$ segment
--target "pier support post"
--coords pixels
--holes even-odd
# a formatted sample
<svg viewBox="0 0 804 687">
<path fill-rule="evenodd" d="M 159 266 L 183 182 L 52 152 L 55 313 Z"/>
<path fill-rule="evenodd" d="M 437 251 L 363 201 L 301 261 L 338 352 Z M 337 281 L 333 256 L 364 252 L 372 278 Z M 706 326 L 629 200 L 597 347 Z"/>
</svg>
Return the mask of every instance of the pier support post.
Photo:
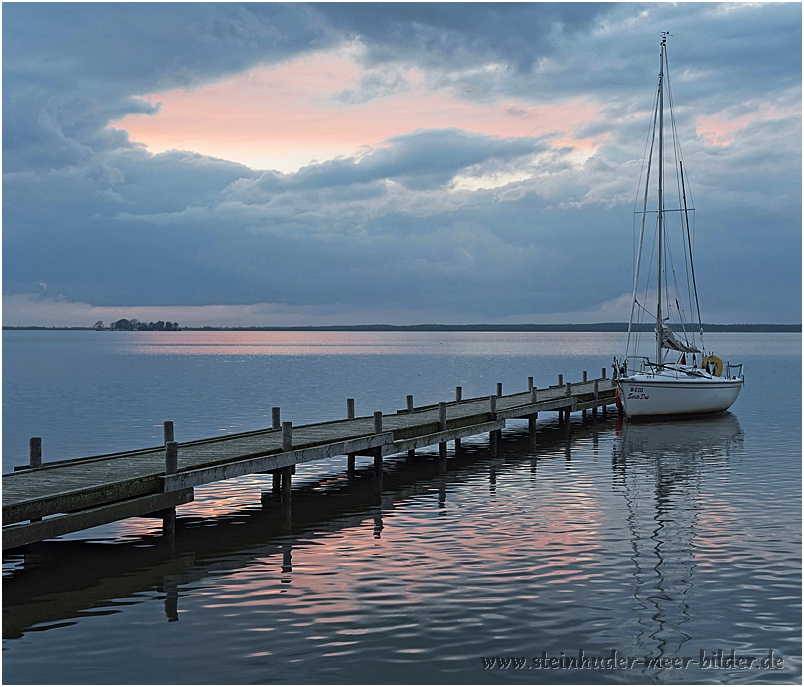
<svg viewBox="0 0 804 687">
<path fill-rule="evenodd" d="M 176 473 L 177 471 L 178 444 L 174 441 L 166 442 L 165 449 L 165 475 L 171 475 Z"/>
<path fill-rule="evenodd" d="M 528 427 L 529 435 L 532 436 L 536 433 L 536 424 L 538 417 L 538 413 L 533 413 L 528 416 Z M 529 381 L 530 403 L 535 404 L 537 401 L 537 389 L 532 383 L 533 378 L 529 376 Z"/>
<path fill-rule="evenodd" d="M 503 393 L 503 386 L 501 382 L 498 382 L 496 386 L 496 393 L 497 397 L 502 397 Z"/>
<path fill-rule="evenodd" d="M 32 468 L 38 468 L 42 466 L 42 441 L 41 437 L 31 437 L 29 441 L 29 466 Z"/>
<path fill-rule="evenodd" d="M 276 499 L 281 499 L 281 472 L 277 470 L 272 472 L 272 494 Z"/>
<path fill-rule="evenodd" d="M 292 450 L 292 422 L 288 421 L 282 423 L 282 448 L 283 452 L 288 452 Z"/>
<path fill-rule="evenodd" d="M 583 382 L 587 382 L 588 380 L 588 373 L 585 369 L 582 373 L 582 380 Z"/>
<path fill-rule="evenodd" d="M 374 449 L 374 469 L 375 473 L 382 473 L 383 466 L 382 451 L 381 446 Z M 374 414 L 374 434 L 382 434 L 382 420 L 383 416 L 381 411 L 376 411 Z"/>
<path fill-rule="evenodd" d="M 563 378 L 563 374 L 558 374 L 558 386 L 560 387 L 564 386 Z"/>
<path fill-rule="evenodd" d="M 498 452 L 498 445 L 501 434 L 501 430 L 492 430 L 489 434 L 491 452 L 493 457 L 496 457 Z M 497 397 L 492 394 L 489 398 L 489 406 L 490 420 L 497 420 L 497 404 L 496 406 Z"/>
<path fill-rule="evenodd" d="M 280 407 L 272 407 L 271 411 L 272 415 L 272 429 L 277 430 L 281 428 L 280 415 Z"/>
<path fill-rule="evenodd" d="M 438 407 L 438 419 L 439 431 L 442 432 L 446 431 L 447 425 L 447 417 L 446 402 L 439 402 Z M 443 441 L 439 443 L 439 473 L 442 474 L 446 471 L 447 459 L 447 443 Z"/>
<path fill-rule="evenodd" d="M 347 453 L 347 472 L 349 476 L 353 476 L 355 469 L 355 453 Z M 354 398 L 347 398 L 347 419 L 355 419 L 355 411 Z"/>
<path fill-rule="evenodd" d="M 174 507 L 167 508 L 162 511 L 162 537 L 164 538 L 170 543 L 171 547 L 175 546 L 176 518 L 176 508 Z"/>
<path fill-rule="evenodd" d="M 162 512 L 162 536 L 170 543 L 171 547 L 175 547 L 176 512 L 175 507 L 166 508 Z M 165 445 L 165 475 L 177 474 L 178 447 L 177 441 L 168 441 Z"/>
<path fill-rule="evenodd" d="M 596 402 L 592 410 L 592 415 L 593 423 L 597 421 L 598 408 L 597 403 L 599 399 L 599 380 L 595 379 L 593 387 L 593 400 Z"/>
<path fill-rule="evenodd" d="M 602 368 L 602 373 L 601 375 L 602 379 L 606 379 L 607 377 L 607 368 L 605 367 Z"/>
<path fill-rule="evenodd" d="M 30 468 L 38 468 L 42 466 L 42 441 L 41 437 L 31 437 L 29 441 L 29 464 Z M 41 521 L 41 518 L 32 518 L 30 522 L 37 522 Z"/>
<path fill-rule="evenodd" d="M 413 395 L 407 395 L 406 398 L 406 403 L 407 411 L 409 412 L 413 412 L 414 406 Z"/>
<path fill-rule="evenodd" d="M 164 421 L 163 426 L 164 443 L 165 445 L 169 442 L 174 442 L 174 425 L 173 421 Z"/>
<path fill-rule="evenodd" d="M 288 504 L 291 502 L 292 488 L 292 465 L 281 469 L 281 501 Z"/>
<path fill-rule="evenodd" d="M 460 403 L 462 400 L 462 386 L 456 386 L 455 395 L 455 399 L 456 403 Z M 454 448 L 455 452 L 459 451 L 461 447 L 461 439 L 457 437 L 454 441 Z"/>
</svg>

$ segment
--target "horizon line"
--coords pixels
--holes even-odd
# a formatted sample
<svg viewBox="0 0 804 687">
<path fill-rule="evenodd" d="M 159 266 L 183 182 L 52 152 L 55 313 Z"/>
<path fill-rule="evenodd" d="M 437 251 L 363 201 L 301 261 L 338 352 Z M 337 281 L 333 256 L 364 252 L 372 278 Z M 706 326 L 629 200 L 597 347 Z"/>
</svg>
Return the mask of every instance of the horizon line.
<svg viewBox="0 0 804 687">
<path fill-rule="evenodd" d="M 450 324 L 428 323 L 405 325 L 380 324 L 271 326 L 245 325 L 221 326 L 215 325 L 179 326 L 179 330 L 188 331 L 501 331 L 551 331 L 624 332 L 628 331 L 628 322 L 598 322 L 596 323 L 562 323 L 540 324 L 531 323 L 497 324 L 476 323 L 472 324 Z M 802 324 L 760 323 L 717 324 L 711 323 L 704 323 L 701 328 L 713 332 L 741 331 L 746 332 L 802 332 Z M 93 326 L 4 325 L 3 325 L 2 330 L 95 330 Z M 642 323 L 632 328 L 636 331 L 653 331 L 654 323 Z"/>
</svg>

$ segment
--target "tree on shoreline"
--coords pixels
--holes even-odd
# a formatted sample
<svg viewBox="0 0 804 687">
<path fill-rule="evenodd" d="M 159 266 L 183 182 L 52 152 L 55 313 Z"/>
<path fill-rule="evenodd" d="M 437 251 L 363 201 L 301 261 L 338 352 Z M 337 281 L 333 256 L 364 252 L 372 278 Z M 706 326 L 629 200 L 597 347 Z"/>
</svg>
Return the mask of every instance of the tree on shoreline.
<svg viewBox="0 0 804 687">
<path fill-rule="evenodd" d="M 124 318 L 109 324 L 109 329 L 116 331 L 179 331 L 180 327 L 178 322 L 169 322 L 161 321 L 145 323 L 133 318 L 129 320 Z M 96 329 L 104 329 L 103 324 L 100 320 L 94 327 Z"/>
</svg>

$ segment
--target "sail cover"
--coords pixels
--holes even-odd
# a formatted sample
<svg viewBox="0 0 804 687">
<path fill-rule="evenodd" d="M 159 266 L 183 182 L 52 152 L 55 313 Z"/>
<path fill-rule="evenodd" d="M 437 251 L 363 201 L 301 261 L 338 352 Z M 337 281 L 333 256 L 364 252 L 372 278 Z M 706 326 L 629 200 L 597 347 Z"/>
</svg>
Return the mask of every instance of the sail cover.
<svg viewBox="0 0 804 687">
<path fill-rule="evenodd" d="M 674 350 L 687 353 L 701 353 L 698 349 L 685 342 L 682 342 L 677 339 L 675 335 L 665 323 L 661 323 L 661 344 L 662 348 Z"/>
</svg>

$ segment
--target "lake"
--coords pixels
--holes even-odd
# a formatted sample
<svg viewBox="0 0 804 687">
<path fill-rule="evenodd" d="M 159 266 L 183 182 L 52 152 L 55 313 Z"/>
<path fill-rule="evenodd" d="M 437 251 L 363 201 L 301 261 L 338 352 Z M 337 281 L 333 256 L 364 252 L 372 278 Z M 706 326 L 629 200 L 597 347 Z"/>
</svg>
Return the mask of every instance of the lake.
<svg viewBox="0 0 804 687">
<path fill-rule="evenodd" d="M 801 682 L 801 335 L 711 333 L 705 342 L 726 360 L 745 363 L 746 385 L 730 412 L 711 418 L 663 423 L 627 423 L 612 412 L 596 423 L 573 416 L 569 433 L 551 412 L 540 415 L 536 436 L 528 436 L 527 423 L 509 421 L 497 457 L 492 456 L 487 435 L 464 440 L 457 455 L 450 444 L 447 474 L 437 471 L 438 447 L 386 459 L 381 492 L 376 486 L 371 459 L 358 457 L 355 478 L 347 479 L 345 456 L 299 467 L 293 482 L 292 524 L 270 497 L 271 475 L 255 475 L 195 489 L 195 502 L 179 507 L 175 548 L 161 541 L 161 520 L 140 518 L 81 532 L 3 556 L 3 679 L 5 683 L 551 683 Z M 295 424 L 345 417 L 347 396 L 355 398 L 357 414 L 394 413 L 412 393 L 417 405 L 452 399 L 457 385 L 467 397 L 526 390 L 528 375 L 540 387 L 599 373 L 623 350 L 624 333 L 187 332 L 3 331 L 3 472 L 28 461 L 28 437 L 42 436 L 44 461 L 159 445 L 163 420 L 174 420 L 178 442 L 270 426 L 273 405 Z"/>
</svg>

